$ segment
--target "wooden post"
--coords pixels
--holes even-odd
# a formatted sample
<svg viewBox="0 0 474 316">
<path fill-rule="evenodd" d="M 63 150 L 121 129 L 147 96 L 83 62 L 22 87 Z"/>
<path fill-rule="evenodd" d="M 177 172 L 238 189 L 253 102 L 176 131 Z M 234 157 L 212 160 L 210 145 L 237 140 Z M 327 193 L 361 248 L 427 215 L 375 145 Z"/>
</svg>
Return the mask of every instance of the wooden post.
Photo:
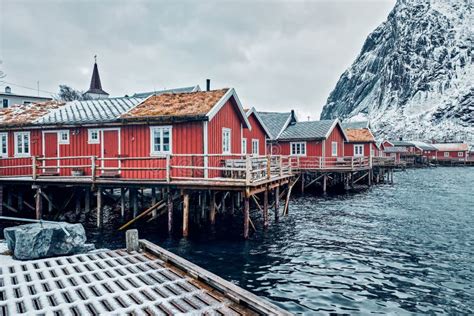
<svg viewBox="0 0 474 316">
<path fill-rule="evenodd" d="M 125 215 L 126 202 L 125 199 L 125 188 L 122 187 L 120 190 L 120 198 L 121 214 L 122 219 Z"/>
<path fill-rule="evenodd" d="M 226 195 L 227 194 L 223 193 L 221 199 L 221 208 L 220 210 L 221 214 L 225 214 L 226 210 L 225 201 Z"/>
<path fill-rule="evenodd" d="M 98 187 L 100 188 L 97 188 L 97 207 L 96 211 L 97 221 L 97 227 L 99 227 L 101 226 L 102 206 L 102 188 Z"/>
<path fill-rule="evenodd" d="M 168 212 L 168 232 L 171 233 L 173 229 L 173 209 L 174 205 L 173 204 L 173 199 L 172 192 L 169 188 L 168 190 L 167 196 Z"/>
<path fill-rule="evenodd" d="M 305 185 L 305 174 L 302 174 L 301 179 L 301 193 L 303 193 L 304 195 Z"/>
<path fill-rule="evenodd" d="M 207 192 L 205 191 L 202 192 L 201 209 L 201 216 L 200 221 L 205 221 L 206 219 L 206 215 L 207 197 Z"/>
<path fill-rule="evenodd" d="M 275 202 L 274 206 L 275 214 L 275 221 L 278 222 L 279 218 L 280 199 L 280 195 L 279 190 L 280 192 L 280 188 L 278 185 L 275 189 Z"/>
<path fill-rule="evenodd" d="M 211 191 L 210 208 L 210 212 L 209 216 L 210 224 L 213 225 L 215 224 L 216 210 L 216 195 L 215 191 Z"/>
<path fill-rule="evenodd" d="M 37 160 L 36 156 L 33 156 L 32 159 L 32 176 L 33 180 L 36 180 L 37 178 Z"/>
<path fill-rule="evenodd" d="M 80 193 L 79 189 L 76 189 L 75 192 L 75 210 L 76 214 L 79 214 L 81 210 L 81 208 Z"/>
<path fill-rule="evenodd" d="M 230 200 L 231 202 L 230 215 L 233 216 L 234 216 L 235 212 L 236 194 L 232 193 L 231 193 L 230 192 L 231 196 Z"/>
<path fill-rule="evenodd" d="M 269 224 L 268 213 L 268 187 L 267 187 L 264 192 L 263 210 L 263 213 L 264 227 L 267 228 Z"/>
<path fill-rule="evenodd" d="M 169 183 L 171 180 L 171 159 L 169 154 L 167 155 L 166 156 L 166 181 Z"/>
<path fill-rule="evenodd" d="M 51 193 L 47 195 L 48 197 L 47 201 L 48 203 L 48 213 L 51 214 L 53 209 L 53 202 L 52 204 L 53 197 L 52 193 Z"/>
<path fill-rule="evenodd" d="M 323 179 L 323 193 L 326 194 L 327 188 L 327 176 L 328 175 L 324 174 Z"/>
<path fill-rule="evenodd" d="M 96 177 L 96 158 L 95 156 L 91 156 L 91 177 L 93 182 L 95 181 Z"/>
<path fill-rule="evenodd" d="M 156 189 L 157 188 L 153 187 L 151 189 L 152 200 L 151 205 L 155 205 L 156 203 L 157 198 L 156 193 Z M 152 212 L 152 216 L 155 217 L 157 215 L 157 211 L 155 210 L 153 211 Z"/>
<path fill-rule="evenodd" d="M 132 198 L 133 196 L 132 201 L 133 213 L 133 217 L 136 217 L 138 212 L 138 190 L 136 189 L 130 189 L 132 193 L 133 191 Z"/>
<path fill-rule="evenodd" d="M 188 236 L 189 216 L 189 194 L 186 192 L 183 197 L 183 237 L 187 237 Z"/>
<path fill-rule="evenodd" d="M 41 188 L 38 187 L 36 191 L 35 200 L 35 205 L 36 219 L 39 220 L 42 218 L 42 201 L 41 192 Z"/>
<path fill-rule="evenodd" d="M 88 213 L 90 212 L 90 190 L 88 186 L 85 190 L 85 212 Z"/>
<path fill-rule="evenodd" d="M 267 169 L 266 167 L 267 171 L 266 171 L 267 173 L 267 178 L 268 180 L 271 179 L 271 157 L 269 154 L 267 157 Z"/>
<path fill-rule="evenodd" d="M 244 230 L 243 234 L 245 239 L 248 239 L 249 235 L 249 224 L 250 216 L 249 211 L 250 205 L 249 207 L 250 201 L 249 203 L 249 198 L 246 193 L 244 199 Z"/>
</svg>

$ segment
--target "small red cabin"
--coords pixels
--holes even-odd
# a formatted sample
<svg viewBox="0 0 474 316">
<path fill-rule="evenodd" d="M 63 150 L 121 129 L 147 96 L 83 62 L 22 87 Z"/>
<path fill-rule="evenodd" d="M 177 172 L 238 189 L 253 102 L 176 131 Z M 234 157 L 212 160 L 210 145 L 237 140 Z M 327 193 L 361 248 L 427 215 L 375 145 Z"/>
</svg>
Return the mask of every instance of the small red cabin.
<svg viewBox="0 0 474 316">
<path fill-rule="evenodd" d="M 374 136 L 368 128 L 352 129 L 354 128 L 346 128 L 345 132 L 349 140 L 344 146 L 344 152 L 346 156 L 361 157 L 375 157 L 378 150 Z"/>
<path fill-rule="evenodd" d="M 431 144 L 437 149 L 437 160 L 444 161 L 465 161 L 468 159 L 469 149 L 469 145 L 466 143 L 439 143 L 435 144 Z"/>
<path fill-rule="evenodd" d="M 242 154 L 251 154 L 256 156 L 263 155 L 267 155 L 267 140 L 270 139 L 271 135 L 255 108 L 252 108 L 246 112 L 249 123 L 250 123 L 251 129 L 243 129 L 242 148 Z"/>
</svg>

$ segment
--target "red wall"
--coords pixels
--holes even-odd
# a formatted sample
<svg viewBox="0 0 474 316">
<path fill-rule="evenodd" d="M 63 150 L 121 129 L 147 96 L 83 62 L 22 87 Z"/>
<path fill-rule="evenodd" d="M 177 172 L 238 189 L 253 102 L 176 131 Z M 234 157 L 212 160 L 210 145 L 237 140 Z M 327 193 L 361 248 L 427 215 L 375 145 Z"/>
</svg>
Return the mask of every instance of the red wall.
<svg viewBox="0 0 474 316">
<path fill-rule="evenodd" d="M 450 151 L 449 153 L 449 157 L 445 157 L 444 155 L 445 151 L 437 151 L 437 158 L 440 160 L 444 159 L 448 160 L 465 160 L 467 156 L 467 151 Z M 460 152 L 464 155 L 461 157 L 459 157 L 458 154 Z"/>
<path fill-rule="evenodd" d="M 368 157 L 369 158 L 371 146 L 375 157 L 378 153 L 378 150 L 375 144 L 376 143 L 363 143 L 351 142 L 349 143 L 345 143 L 344 146 L 344 155 L 348 157 L 354 156 L 354 145 L 364 145 L 364 149 L 363 156 Z"/>
<path fill-rule="evenodd" d="M 248 118 L 249 121 L 252 128 L 251 130 L 245 128 L 243 131 L 244 138 L 247 138 L 247 153 L 250 154 L 252 153 L 252 139 L 259 139 L 259 155 L 266 155 L 266 134 L 263 128 L 256 118 L 253 112 Z"/>
<path fill-rule="evenodd" d="M 30 130 L 30 156 L 37 156 L 41 154 L 42 147 L 42 143 L 41 132 L 38 130 Z M 0 166 L 5 167 L 31 165 L 32 161 L 32 157 L 24 157 L 26 158 L 7 159 L 0 159 Z M 32 172 L 32 168 L 26 167 L 24 168 L 12 168 L 0 169 L 0 175 L 6 176 L 11 175 L 30 175 Z M 8 157 L 13 158 L 15 152 L 14 141 L 14 137 L 15 131 L 8 131 Z"/>
</svg>

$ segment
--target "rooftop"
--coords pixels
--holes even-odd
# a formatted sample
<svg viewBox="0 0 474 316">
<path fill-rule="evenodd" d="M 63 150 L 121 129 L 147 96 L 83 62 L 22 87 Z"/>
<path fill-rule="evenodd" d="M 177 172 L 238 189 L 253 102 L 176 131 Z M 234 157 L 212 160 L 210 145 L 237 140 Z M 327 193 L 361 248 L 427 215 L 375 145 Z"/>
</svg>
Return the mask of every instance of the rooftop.
<svg viewBox="0 0 474 316">
<path fill-rule="evenodd" d="M 8 108 L 0 109 L 0 126 L 8 126 L 25 125 L 32 124 L 36 120 L 56 109 L 61 108 L 66 103 L 62 102 L 53 100 L 39 103 L 33 103 L 26 105 L 14 105 Z"/>
<path fill-rule="evenodd" d="M 331 129 L 337 120 L 322 120 L 318 121 L 308 121 L 298 122 L 291 124 L 283 131 L 279 137 L 279 139 L 285 140 L 289 140 L 320 139 L 325 139 L 329 133 Z"/>
<path fill-rule="evenodd" d="M 204 117 L 219 101 L 230 89 L 219 89 L 221 90 L 202 91 L 187 93 L 168 93 L 152 96 L 145 100 L 145 101 L 121 116 L 121 118 L 127 119 L 132 118 L 171 117 L 184 116 L 191 116 Z"/>
<path fill-rule="evenodd" d="M 405 147 L 399 146 L 395 147 L 395 146 L 393 147 L 388 147 L 384 149 L 384 152 L 387 153 L 404 153 L 408 152 L 407 148 Z"/>
<path fill-rule="evenodd" d="M 134 97 L 144 98 L 148 97 L 152 95 L 159 95 L 167 93 L 187 93 L 201 91 L 200 86 L 196 85 L 197 86 L 193 86 L 185 87 L 168 89 L 146 92 L 135 93 L 133 96 Z"/>
<path fill-rule="evenodd" d="M 421 141 L 410 141 L 413 145 L 420 149 L 424 151 L 428 151 L 437 150 L 436 147 L 435 147 L 431 144 L 426 143 Z"/>
<path fill-rule="evenodd" d="M 375 142 L 375 139 L 373 135 L 368 128 L 356 128 L 358 129 L 352 128 L 346 128 L 345 130 L 346 134 L 349 139 L 349 142 Z"/>
<path fill-rule="evenodd" d="M 268 132 L 272 135 L 268 135 L 273 139 L 276 139 L 280 134 L 286 126 L 292 119 L 292 112 L 258 112 L 259 116 L 267 128 Z M 297 118 L 293 118 L 294 120 Z"/>
<path fill-rule="evenodd" d="M 370 128 L 370 124 L 369 121 L 353 121 L 348 122 L 343 122 L 341 123 L 344 129 L 357 129 Z"/>
<path fill-rule="evenodd" d="M 395 146 L 409 147 L 413 147 L 415 146 L 412 142 L 408 141 L 388 141 Z"/>
<path fill-rule="evenodd" d="M 469 145 L 466 143 L 438 143 L 432 145 L 439 151 L 468 151 L 469 149 Z"/>
</svg>

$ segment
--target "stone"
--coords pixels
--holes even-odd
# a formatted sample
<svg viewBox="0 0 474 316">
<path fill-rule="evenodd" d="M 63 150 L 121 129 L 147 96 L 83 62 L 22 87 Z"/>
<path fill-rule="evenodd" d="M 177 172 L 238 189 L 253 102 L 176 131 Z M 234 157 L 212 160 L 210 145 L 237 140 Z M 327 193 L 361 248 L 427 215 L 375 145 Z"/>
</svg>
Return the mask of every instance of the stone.
<svg viewBox="0 0 474 316">
<path fill-rule="evenodd" d="M 70 255 L 89 251 L 93 249 L 93 245 L 84 243 L 87 241 L 84 228 L 81 224 L 73 224 L 62 222 L 53 223 L 49 222 L 45 223 L 38 223 L 5 228 L 4 235 L 9 249 L 13 254 L 14 258 L 20 260 L 27 260 L 66 255 Z"/>
</svg>

